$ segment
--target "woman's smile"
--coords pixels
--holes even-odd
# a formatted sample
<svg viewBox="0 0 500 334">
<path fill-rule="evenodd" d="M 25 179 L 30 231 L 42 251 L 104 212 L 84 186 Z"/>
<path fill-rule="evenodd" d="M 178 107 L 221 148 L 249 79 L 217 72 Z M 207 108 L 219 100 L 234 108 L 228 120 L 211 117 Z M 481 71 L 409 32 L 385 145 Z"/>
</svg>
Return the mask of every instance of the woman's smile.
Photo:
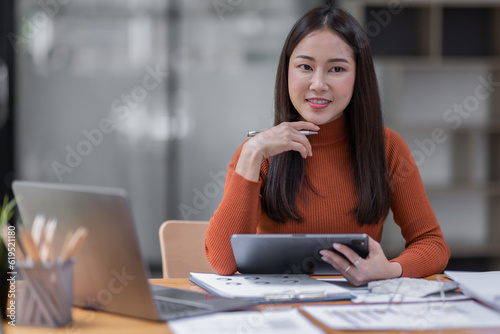
<svg viewBox="0 0 500 334">
<path fill-rule="evenodd" d="M 315 109 L 323 109 L 327 107 L 332 101 L 330 100 L 319 98 L 308 98 L 310 99 L 306 99 L 308 105 Z"/>
</svg>

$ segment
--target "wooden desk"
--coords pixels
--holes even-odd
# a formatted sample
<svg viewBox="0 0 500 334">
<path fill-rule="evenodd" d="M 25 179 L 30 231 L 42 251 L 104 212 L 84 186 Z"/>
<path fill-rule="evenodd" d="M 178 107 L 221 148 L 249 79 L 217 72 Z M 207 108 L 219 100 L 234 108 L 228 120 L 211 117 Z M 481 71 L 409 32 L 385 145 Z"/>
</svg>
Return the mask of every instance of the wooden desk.
<svg viewBox="0 0 500 334">
<path fill-rule="evenodd" d="M 19 327 L 14 327 L 4 323 L 3 329 L 6 334 L 40 334 L 44 333 L 51 334 L 63 333 L 68 334 L 96 334 L 113 333 L 128 334 L 145 333 L 160 334 L 173 333 L 168 329 L 168 324 L 150 321 L 142 320 L 105 313 L 74 308 L 73 313 L 73 323 L 63 328 Z M 188 279 L 152 279 L 151 283 L 156 284 L 202 292 L 204 292 L 204 290 L 190 282 Z M 424 331 L 427 334 L 496 334 L 500 333 L 500 328 L 492 328 L 488 329 L 473 329 L 451 330 Z M 306 312 L 302 313 L 327 333 L 359 334 L 357 333 L 376 334 L 385 333 L 384 331 L 344 331 L 331 329 L 309 317 Z M 285 304 L 263 305 L 256 306 L 256 309 L 261 310 L 268 308 L 297 307 L 304 305 L 304 303 L 299 304 Z M 398 334 L 422 333 L 423 332 L 394 331 L 390 331 L 386 333 Z M 349 303 L 349 301 L 339 301 L 335 302 L 326 302 L 320 304 L 334 304 Z M 317 305 L 321 303 L 313 303 Z"/>
</svg>

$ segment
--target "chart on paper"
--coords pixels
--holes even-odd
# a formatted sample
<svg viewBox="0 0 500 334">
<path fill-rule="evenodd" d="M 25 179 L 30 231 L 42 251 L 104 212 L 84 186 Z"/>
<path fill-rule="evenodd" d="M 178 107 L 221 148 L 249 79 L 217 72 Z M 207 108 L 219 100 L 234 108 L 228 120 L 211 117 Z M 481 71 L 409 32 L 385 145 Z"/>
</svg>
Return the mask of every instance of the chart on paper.
<svg viewBox="0 0 500 334">
<path fill-rule="evenodd" d="M 500 327 L 500 313 L 472 301 L 468 301 L 420 303 L 355 305 L 304 306 L 302 309 L 321 322 L 332 328 L 350 330 L 418 330 L 441 329 L 466 328 Z"/>
</svg>

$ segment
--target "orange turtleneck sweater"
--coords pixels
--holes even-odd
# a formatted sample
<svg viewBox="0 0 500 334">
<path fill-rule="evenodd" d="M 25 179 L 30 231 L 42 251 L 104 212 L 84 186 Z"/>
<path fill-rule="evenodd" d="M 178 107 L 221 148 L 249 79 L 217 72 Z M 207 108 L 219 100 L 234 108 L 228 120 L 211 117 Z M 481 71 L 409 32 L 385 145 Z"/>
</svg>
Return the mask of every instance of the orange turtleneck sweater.
<svg viewBox="0 0 500 334">
<path fill-rule="evenodd" d="M 231 161 L 227 172 L 223 199 L 212 217 L 206 234 L 205 247 L 206 256 L 214 269 L 220 274 L 229 275 L 237 271 L 229 236 L 239 233 L 366 233 L 379 242 L 382 238 L 383 220 L 375 225 L 359 226 L 352 211 L 358 201 L 350 171 L 350 155 L 348 150 L 349 138 L 345 115 L 340 118 L 321 126 L 318 134 L 308 137 L 312 146 L 313 156 L 306 159 L 306 172 L 310 181 L 322 197 L 312 194 L 307 204 L 297 201 L 298 212 L 303 218 L 303 222 L 288 221 L 284 224 L 273 222 L 263 211 L 261 205 L 261 191 L 266 178 L 269 160 L 263 160 L 259 182 L 249 181 L 234 171 L 241 152 L 242 145 L 237 151 Z M 399 262 L 403 268 L 402 276 L 411 277 L 421 277 L 441 272 L 445 268 L 449 258 L 450 252 L 425 192 L 416 164 L 407 146 L 401 137 L 392 130 L 385 128 L 386 154 L 392 183 L 391 194 L 391 208 L 395 222 L 400 226 L 402 235 L 406 241 L 404 251 L 397 257 L 391 260 Z"/>
</svg>

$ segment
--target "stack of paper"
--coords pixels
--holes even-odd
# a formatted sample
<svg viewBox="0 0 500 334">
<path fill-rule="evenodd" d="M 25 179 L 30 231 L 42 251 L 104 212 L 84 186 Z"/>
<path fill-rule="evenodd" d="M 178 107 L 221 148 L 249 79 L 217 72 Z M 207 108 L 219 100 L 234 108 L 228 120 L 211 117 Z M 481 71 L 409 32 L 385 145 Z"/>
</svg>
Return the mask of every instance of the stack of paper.
<svg viewBox="0 0 500 334">
<path fill-rule="evenodd" d="M 497 310 L 500 311 L 500 271 L 478 272 L 450 271 L 445 271 L 445 274 L 459 284 L 460 287 L 465 294 L 484 303 Z"/>
</svg>

